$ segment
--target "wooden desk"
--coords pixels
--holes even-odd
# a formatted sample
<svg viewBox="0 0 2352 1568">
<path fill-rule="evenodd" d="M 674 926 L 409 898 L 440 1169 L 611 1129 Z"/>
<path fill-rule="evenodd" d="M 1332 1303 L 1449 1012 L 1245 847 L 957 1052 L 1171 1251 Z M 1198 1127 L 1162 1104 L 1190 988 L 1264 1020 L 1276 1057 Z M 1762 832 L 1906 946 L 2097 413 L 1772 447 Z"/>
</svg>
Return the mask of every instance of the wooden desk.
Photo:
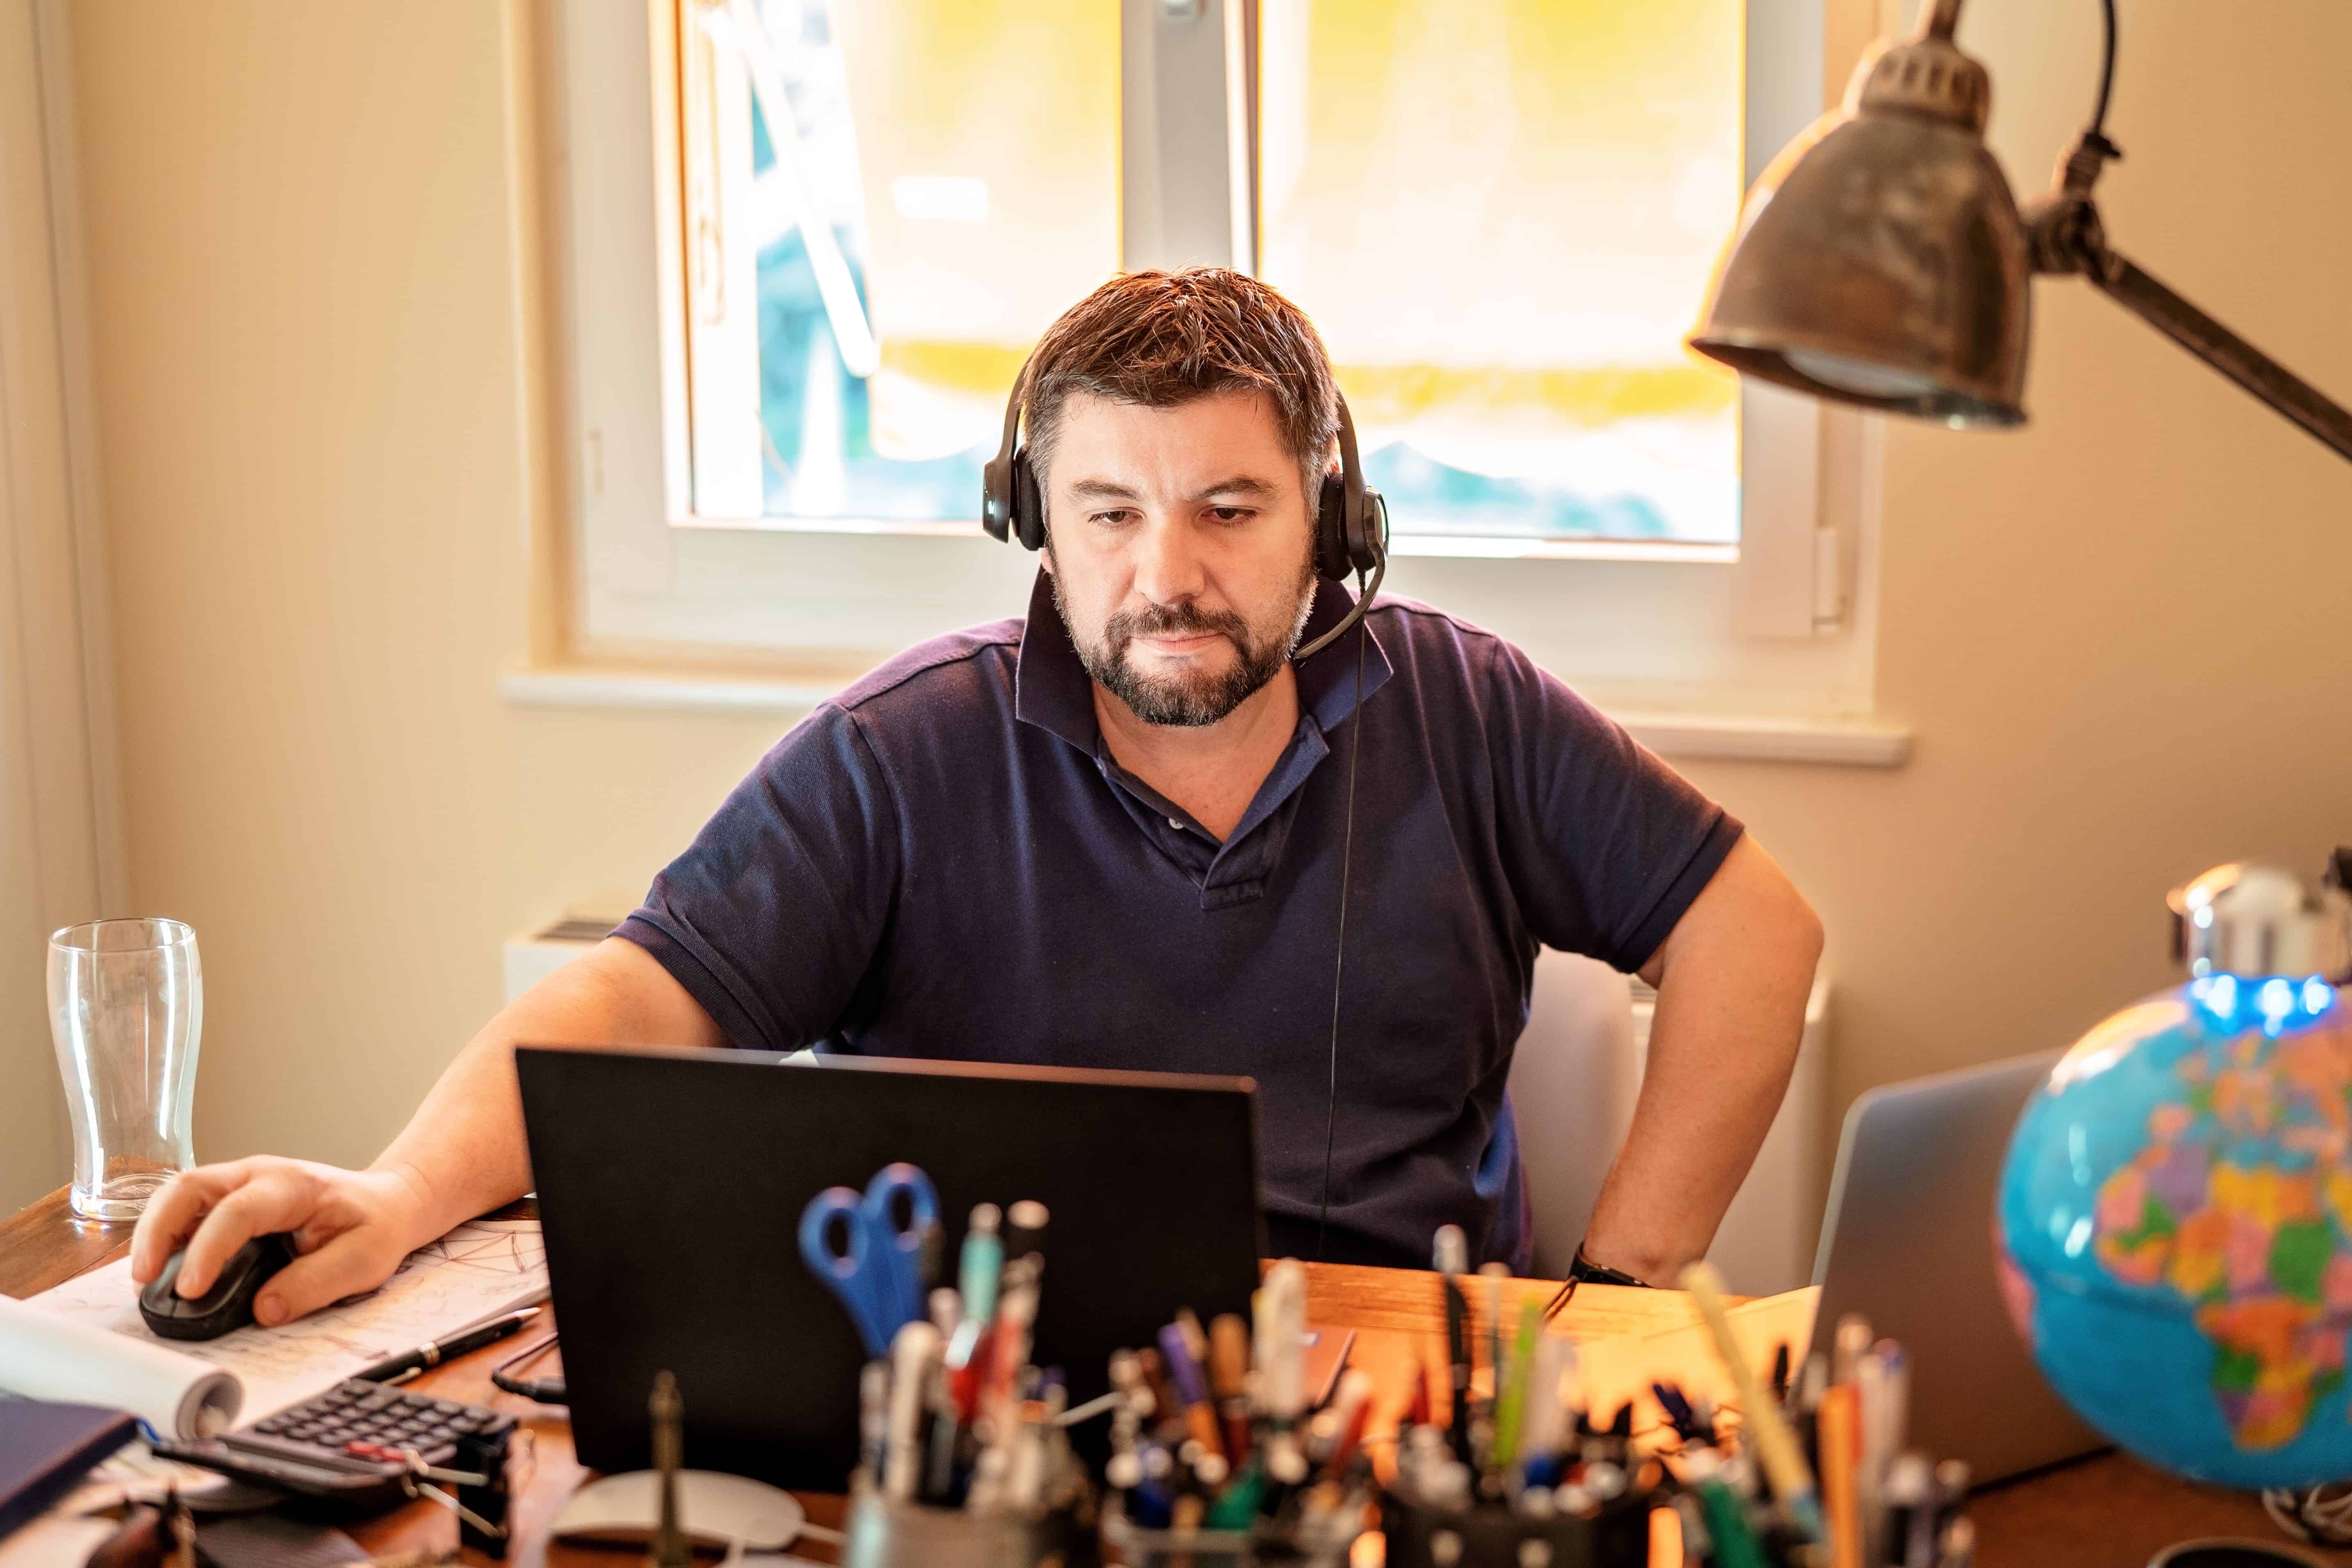
<svg viewBox="0 0 2352 1568">
<path fill-rule="evenodd" d="M 1984 1568 L 2064 1563 L 2073 1568 L 2140 1568 L 2164 1544 L 2200 1536 L 2277 1537 L 2255 1498 L 2175 1480 L 2124 1456 L 2108 1453 L 1989 1489 L 1971 1500 Z M 1390 1421 L 1409 1398 L 1415 1363 L 1442 1369 L 1443 1325 L 1436 1283 L 1426 1273 L 1309 1264 L 1308 1321 L 1327 1331 L 1358 1333 L 1351 1362 L 1375 1377 L 1381 1415 Z M 514 1510 L 519 1541 L 509 1561 L 521 1568 L 613 1568 L 636 1560 L 611 1551 L 548 1547 L 545 1527 L 582 1479 L 562 1413 L 492 1389 L 488 1370 L 514 1348 L 509 1342 L 452 1362 L 413 1384 L 436 1395 L 513 1411 L 536 1444 L 536 1470 Z M 1677 1292 L 1585 1286 L 1559 1321 L 1581 1342 L 1591 1342 L 1587 1373 L 1629 1393 L 1651 1367 L 1680 1369 L 1686 1381 L 1705 1386 L 1717 1375 L 1686 1300 Z M 62 1189 L 0 1223 L 0 1294 L 26 1297 L 113 1258 L 128 1246 L 130 1226 L 89 1225 L 70 1215 Z M 453 1543 L 456 1523 L 446 1510 L 421 1501 L 355 1528 L 356 1538 L 376 1554 Z M 1752 1302 L 1737 1310 L 1742 1339 L 1759 1346 L 1803 1333 L 1811 1312 L 1810 1292 Z M 1507 1282 L 1507 1319 L 1531 1295 L 1547 1300 L 1555 1287 L 1543 1281 Z M 844 1500 L 828 1495 L 802 1495 L 814 1522 L 838 1525 Z M 829 1549 L 803 1541 L 795 1554 L 830 1561 Z M 1485 1290 L 1473 1290 L 1473 1310 L 1483 1322 Z"/>
</svg>

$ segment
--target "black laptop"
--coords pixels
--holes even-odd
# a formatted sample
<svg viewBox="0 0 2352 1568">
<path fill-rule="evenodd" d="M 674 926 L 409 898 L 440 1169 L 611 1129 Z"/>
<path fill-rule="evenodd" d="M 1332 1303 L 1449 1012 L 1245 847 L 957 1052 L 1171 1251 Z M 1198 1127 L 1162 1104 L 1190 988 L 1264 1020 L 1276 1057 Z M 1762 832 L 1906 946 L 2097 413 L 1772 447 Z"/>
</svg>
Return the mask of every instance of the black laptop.
<svg viewBox="0 0 2352 1568">
<path fill-rule="evenodd" d="M 974 1204 L 1038 1199 L 1050 1210 L 1034 1362 L 1065 1369 L 1074 1404 L 1103 1390 L 1110 1351 L 1148 1345 L 1177 1309 L 1247 1314 L 1262 1247 L 1253 1084 L 1238 1079 L 846 1058 L 811 1061 L 740 1051 L 522 1049 L 516 1054 L 578 1458 L 607 1473 L 648 1466 L 647 1394 L 658 1369 L 676 1373 L 684 1400 L 687 1467 L 741 1473 L 794 1489 L 842 1490 L 856 1460 L 861 1341 L 841 1300 L 803 1266 L 796 1232 L 806 1202 L 827 1186 L 863 1189 L 877 1170 L 896 1160 L 921 1166 L 936 1188 L 946 1234 L 939 1283 L 950 1284 L 968 1215 Z"/>
</svg>

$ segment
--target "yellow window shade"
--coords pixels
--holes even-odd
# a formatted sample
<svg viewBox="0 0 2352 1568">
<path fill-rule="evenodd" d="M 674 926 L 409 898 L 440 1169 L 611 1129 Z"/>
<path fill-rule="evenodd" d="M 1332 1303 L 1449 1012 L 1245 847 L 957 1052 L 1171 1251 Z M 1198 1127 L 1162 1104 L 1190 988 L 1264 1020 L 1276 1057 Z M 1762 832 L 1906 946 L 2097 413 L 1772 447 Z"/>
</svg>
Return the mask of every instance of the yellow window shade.
<svg viewBox="0 0 2352 1568">
<path fill-rule="evenodd" d="M 1736 379 L 1681 347 L 1740 196 L 1744 3 L 1736 0 L 1261 0 L 1261 273 L 1307 310 L 1324 334 L 1368 444 L 1407 443 L 1428 458 L 1475 473 L 1591 481 L 1603 491 L 1667 495 L 1721 510 L 1737 492 Z"/>
</svg>

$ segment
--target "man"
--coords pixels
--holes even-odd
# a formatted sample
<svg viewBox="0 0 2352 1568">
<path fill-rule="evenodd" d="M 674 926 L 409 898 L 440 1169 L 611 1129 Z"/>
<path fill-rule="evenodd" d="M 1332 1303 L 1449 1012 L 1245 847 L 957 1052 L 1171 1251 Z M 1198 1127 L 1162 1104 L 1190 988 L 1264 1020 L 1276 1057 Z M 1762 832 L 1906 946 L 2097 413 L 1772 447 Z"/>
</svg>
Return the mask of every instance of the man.
<svg viewBox="0 0 2352 1568">
<path fill-rule="evenodd" d="M 1119 277 L 1066 313 L 1037 347 L 1023 395 L 1048 535 L 1029 615 L 918 646 L 821 706 L 765 757 L 615 934 L 499 1013 L 451 1064 L 406 1129 L 363 1173 L 265 1156 L 187 1172 L 157 1195 L 136 1233 L 133 1276 L 147 1280 L 184 1239 L 182 1292 L 201 1293 L 232 1249 L 252 1234 L 291 1229 L 302 1252 L 259 1296 L 258 1319 L 276 1323 L 383 1280 L 407 1251 L 530 1185 L 511 1050 L 517 1041 L 789 1047 L 1250 1075 L 1259 1081 L 1268 1226 L 1277 1250 L 1404 1264 L 1424 1262 L 1437 1225 L 1462 1223 L 1478 1255 L 1525 1263 L 1528 1238 L 1517 1137 L 1503 1091 L 1539 942 L 1591 953 L 1654 983 L 1660 995 L 1636 1116 L 1586 1233 L 1593 1264 L 1656 1280 L 1703 1252 L 1770 1121 L 1791 1068 L 1821 931 L 1804 900 L 1738 825 L 1505 641 L 1420 605 L 1385 599 L 1328 651 L 1298 666 L 1291 652 L 1346 614 L 1346 591 L 1315 577 L 1310 532 L 1337 432 L 1337 399 L 1320 338 L 1287 300 L 1244 275 L 1202 269 Z"/>
</svg>

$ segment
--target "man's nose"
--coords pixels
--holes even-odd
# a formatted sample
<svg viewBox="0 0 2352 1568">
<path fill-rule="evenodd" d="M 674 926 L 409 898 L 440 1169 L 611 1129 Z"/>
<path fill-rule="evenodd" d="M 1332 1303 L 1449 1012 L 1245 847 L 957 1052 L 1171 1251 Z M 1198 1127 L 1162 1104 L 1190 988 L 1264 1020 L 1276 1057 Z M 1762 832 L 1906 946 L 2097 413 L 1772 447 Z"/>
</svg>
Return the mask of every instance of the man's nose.
<svg viewBox="0 0 2352 1568">
<path fill-rule="evenodd" d="M 1170 605 L 1198 597 L 1207 587 L 1206 563 L 1192 528 L 1183 521 L 1151 516 L 1139 533 L 1134 564 L 1134 588 L 1153 604 Z"/>
</svg>

